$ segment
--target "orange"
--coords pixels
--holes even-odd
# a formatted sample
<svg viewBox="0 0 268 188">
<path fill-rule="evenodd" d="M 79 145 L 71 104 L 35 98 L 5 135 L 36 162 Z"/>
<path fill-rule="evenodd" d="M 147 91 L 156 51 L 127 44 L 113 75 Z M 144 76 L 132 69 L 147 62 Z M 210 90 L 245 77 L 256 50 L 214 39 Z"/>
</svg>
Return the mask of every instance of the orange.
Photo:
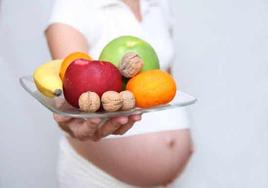
<svg viewBox="0 0 268 188">
<path fill-rule="evenodd" d="M 68 67 L 71 63 L 77 59 L 81 59 L 92 60 L 92 59 L 88 54 L 81 52 L 75 52 L 70 54 L 66 57 L 65 57 L 61 65 L 60 71 L 59 75 L 60 73 L 60 78 L 63 80 L 65 72 Z"/>
<path fill-rule="evenodd" d="M 172 76 L 168 73 L 167 72 L 156 69 L 157 70 L 151 70 L 143 72 L 130 79 L 127 84 L 126 89 L 130 91 L 134 94 L 136 101 L 136 106 L 143 108 L 151 107 L 155 106 L 169 103 L 175 96 L 176 92 L 176 83 Z"/>
</svg>

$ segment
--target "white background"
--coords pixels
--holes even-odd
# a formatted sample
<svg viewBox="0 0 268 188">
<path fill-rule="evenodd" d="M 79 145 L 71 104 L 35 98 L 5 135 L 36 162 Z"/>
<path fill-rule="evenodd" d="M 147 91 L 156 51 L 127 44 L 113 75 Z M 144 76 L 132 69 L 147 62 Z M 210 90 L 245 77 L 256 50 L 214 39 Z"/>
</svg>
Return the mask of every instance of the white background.
<svg viewBox="0 0 268 188">
<path fill-rule="evenodd" d="M 175 32 L 177 55 L 175 74 L 179 84 L 182 89 L 194 95 L 199 99 L 198 103 L 191 108 L 193 123 L 192 131 L 195 144 L 195 153 L 180 181 L 180 188 L 268 188 L 268 180 L 268 82 L 268 0 L 223 0 L 219 1 L 211 0 L 196 1 L 190 0 L 173 0 L 173 9 L 175 13 Z M 49 56 L 42 31 L 48 17 L 52 1 L 22 0 L 2 0 L 0 30 L 0 157 L 0 188 L 56 188 L 56 178 L 55 170 L 57 150 L 57 144 L 60 133 L 51 118 L 51 114 L 22 90 L 18 83 L 18 76 L 31 73 L 36 66 L 49 59 Z"/>
</svg>

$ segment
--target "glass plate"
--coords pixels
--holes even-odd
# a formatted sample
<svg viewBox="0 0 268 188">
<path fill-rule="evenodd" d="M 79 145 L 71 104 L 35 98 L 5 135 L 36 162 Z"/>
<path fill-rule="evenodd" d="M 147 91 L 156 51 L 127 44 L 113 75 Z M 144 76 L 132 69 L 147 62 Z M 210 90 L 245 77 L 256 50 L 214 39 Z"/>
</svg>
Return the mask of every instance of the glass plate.
<svg viewBox="0 0 268 188">
<path fill-rule="evenodd" d="M 41 94 L 37 89 L 34 83 L 32 76 L 24 76 L 20 78 L 20 83 L 25 90 L 32 96 L 48 109 L 53 112 L 64 116 L 68 116 L 87 119 L 88 118 L 103 118 L 114 117 L 124 115 L 131 115 L 136 114 L 153 112 L 158 111 L 172 109 L 176 108 L 190 105 L 195 103 L 197 100 L 196 98 L 190 95 L 180 91 L 177 91 L 175 98 L 168 104 L 164 105 L 161 105 L 149 108 L 135 108 L 131 110 L 126 111 L 106 112 L 97 112 L 95 113 L 83 112 L 78 109 L 73 107 L 66 102 L 63 96 L 51 98 L 49 98 Z"/>
</svg>

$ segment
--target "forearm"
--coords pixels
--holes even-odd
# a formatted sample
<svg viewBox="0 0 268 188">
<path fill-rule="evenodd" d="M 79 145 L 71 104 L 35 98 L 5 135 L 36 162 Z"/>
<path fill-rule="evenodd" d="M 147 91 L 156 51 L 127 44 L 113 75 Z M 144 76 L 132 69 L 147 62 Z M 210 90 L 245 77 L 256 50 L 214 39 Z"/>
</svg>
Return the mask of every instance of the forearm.
<svg viewBox="0 0 268 188">
<path fill-rule="evenodd" d="M 70 26 L 63 24 L 51 24 L 45 32 L 48 45 L 52 59 L 62 59 L 71 53 L 79 51 L 79 52 L 83 52 L 88 53 L 88 43 L 85 37 L 77 30 Z"/>
</svg>

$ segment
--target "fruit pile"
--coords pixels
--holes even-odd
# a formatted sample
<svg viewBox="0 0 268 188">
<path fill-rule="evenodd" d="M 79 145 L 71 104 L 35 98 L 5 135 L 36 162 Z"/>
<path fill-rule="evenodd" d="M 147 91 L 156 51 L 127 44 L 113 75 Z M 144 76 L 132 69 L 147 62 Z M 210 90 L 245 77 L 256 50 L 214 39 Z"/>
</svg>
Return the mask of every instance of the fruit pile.
<svg viewBox="0 0 268 188">
<path fill-rule="evenodd" d="M 132 36 L 123 36 L 113 40 L 104 47 L 98 60 L 94 60 L 87 54 L 79 52 L 72 53 L 62 60 L 53 60 L 38 67 L 34 72 L 33 76 L 36 86 L 41 93 L 48 97 L 52 97 L 59 96 L 63 93 L 67 102 L 74 107 L 78 108 L 82 111 L 89 112 L 95 112 L 99 110 L 103 110 L 111 112 L 121 110 L 129 110 L 136 107 L 146 108 L 169 103 L 174 97 L 176 93 L 176 84 L 171 75 L 166 72 L 159 69 L 159 60 L 152 46 L 143 40 Z"/>
</svg>

